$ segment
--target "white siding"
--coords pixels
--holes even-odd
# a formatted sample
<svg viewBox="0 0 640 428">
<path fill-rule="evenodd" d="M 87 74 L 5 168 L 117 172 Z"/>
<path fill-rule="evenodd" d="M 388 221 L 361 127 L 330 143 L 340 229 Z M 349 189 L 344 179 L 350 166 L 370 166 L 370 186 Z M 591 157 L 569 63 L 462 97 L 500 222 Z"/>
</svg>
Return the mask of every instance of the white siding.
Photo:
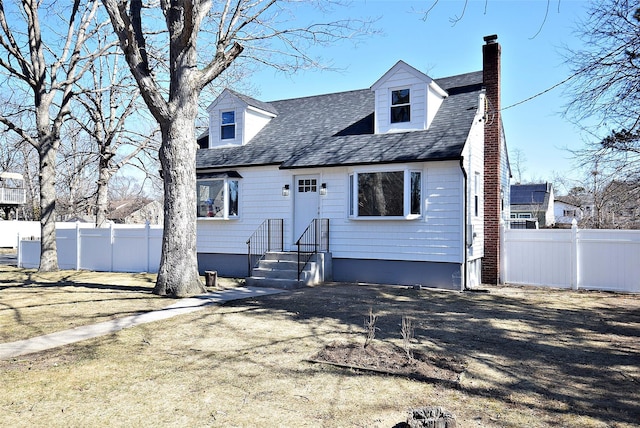
<svg viewBox="0 0 640 428">
<path fill-rule="evenodd" d="M 208 109 L 209 117 L 209 148 L 220 146 L 236 145 L 240 145 L 243 140 L 244 115 L 243 112 L 246 108 L 246 104 L 242 102 L 234 96 L 230 95 L 228 92 L 224 92 L 215 102 L 210 105 Z M 235 111 L 236 128 L 235 129 L 235 139 L 220 140 L 221 112 L 230 110 Z"/>
<path fill-rule="evenodd" d="M 554 201 L 554 208 L 555 222 L 562 224 L 571 224 L 573 220 L 580 221 L 583 217 L 583 213 L 581 209 L 577 206 L 560 201 Z M 574 215 L 565 215 L 565 213 L 574 213 Z"/>
<path fill-rule="evenodd" d="M 225 90 L 207 109 L 209 116 L 209 148 L 233 145 L 243 145 L 248 143 L 274 116 L 249 105 L 241 99 Z M 220 134 L 221 116 L 222 112 L 231 110 L 235 111 L 235 139 L 220 140 Z"/>
<path fill-rule="evenodd" d="M 484 122 L 481 120 L 483 115 L 483 111 L 480 107 L 475 117 L 463 151 L 464 167 L 467 174 L 467 193 L 466 197 L 467 209 L 467 225 L 471 225 L 466 233 L 475 233 L 475 237 L 471 246 L 467 248 L 469 260 L 473 260 L 484 256 L 484 141 Z M 475 215 L 475 196 L 478 195 L 478 216 Z M 483 101 L 479 99 L 479 107 L 483 106 Z M 468 237 L 467 241 L 470 242 Z"/>
<path fill-rule="evenodd" d="M 266 218 L 285 218 L 285 247 L 290 246 L 294 239 L 292 235 L 293 219 L 293 190 L 290 196 L 284 198 L 281 193 L 284 184 L 293 184 L 293 176 L 303 174 L 319 174 L 321 183 L 327 183 L 327 196 L 320 196 L 320 217 L 329 218 L 331 231 L 330 250 L 335 258 L 350 258 L 446 262 L 460 263 L 462 259 L 462 186 L 462 174 L 458 162 L 409 165 L 411 170 L 421 169 L 423 176 L 423 217 L 413 220 L 396 220 L 378 219 L 374 220 L 352 219 L 348 218 L 349 195 L 348 188 L 349 174 L 354 169 L 344 168 L 333 168 L 321 170 L 280 171 L 275 166 L 236 170 L 244 177 L 240 181 L 240 214 L 238 220 L 222 220 L 204 219 L 198 220 L 198 232 L 197 247 L 199 252 L 214 253 L 242 254 L 246 252 L 246 240 Z M 405 165 L 386 166 L 386 170 L 402 170 Z M 372 168 L 360 168 L 361 171 L 372 171 Z"/>
<path fill-rule="evenodd" d="M 271 119 L 271 117 L 253 109 L 247 108 L 244 113 L 244 121 L 243 119 L 244 126 L 243 139 L 241 144 L 245 144 L 249 142 Z"/>
<path fill-rule="evenodd" d="M 349 219 L 348 214 L 349 194 L 348 187 L 349 183 L 348 174 L 354 171 L 398 170 L 404 169 L 405 165 L 387 165 L 379 167 L 339 168 L 324 171 L 321 180 L 327 183 L 328 192 L 326 196 L 321 198 L 321 216 L 330 218 L 331 238 L 330 247 L 334 258 L 346 258 L 422 261 L 461 263 L 461 245 L 462 176 L 459 166 L 455 161 L 446 163 L 418 164 L 409 165 L 409 170 L 421 170 L 423 181 L 423 218 L 412 220 L 364 219 Z"/>
<path fill-rule="evenodd" d="M 274 167 L 260 167 L 247 169 L 236 169 L 242 176 L 239 187 L 239 215 L 237 219 L 224 220 L 220 219 L 198 219 L 197 246 L 198 252 L 209 253 L 244 254 L 247 250 L 246 241 L 265 219 L 272 218 L 285 218 L 285 226 L 290 223 L 292 218 L 293 200 L 292 196 L 282 197 L 282 187 L 286 184 L 292 184 L 290 171 L 280 171 Z M 285 231 L 285 242 L 291 241 L 290 231 Z"/>
<path fill-rule="evenodd" d="M 502 146 L 501 151 L 501 190 L 503 197 L 503 202 L 502 219 L 507 222 L 510 218 L 510 186 L 511 172 L 508 160 L 508 152 L 505 135 L 502 128 L 501 135 L 501 142 Z"/>
<path fill-rule="evenodd" d="M 426 124 L 425 129 L 428 129 L 431 125 L 431 124 L 444 100 L 444 99 L 441 95 L 437 94 L 435 90 L 430 86 L 428 86 L 427 95 L 427 111 Z"/>
<path fill-rule="evenodd" d="M 377 90 L 375 98 L 376 102 L 376 133 L 382 133 L 403 131 L 410 130 L 421 130 L 426 129 L 426 119 L 427 85 L 423 82 L 419 81 L 408 73 L 396 73 L 383 88 Z M 391 90 L 410 88 L 411 122 L 399 123 L 390 123 Z"/>
<path fill-rule="evenodd" d="M 443 101 L 444 92 L 438 93 L 432 79 L 404 63 L 399 62 L 371 87 L 375 92 L 375 133 L 397 132 L 428 129 Z M 410 99 L 411 121 L 404 123 L 390 123 L 391 91 L 410 88 Z"/>
</svg>

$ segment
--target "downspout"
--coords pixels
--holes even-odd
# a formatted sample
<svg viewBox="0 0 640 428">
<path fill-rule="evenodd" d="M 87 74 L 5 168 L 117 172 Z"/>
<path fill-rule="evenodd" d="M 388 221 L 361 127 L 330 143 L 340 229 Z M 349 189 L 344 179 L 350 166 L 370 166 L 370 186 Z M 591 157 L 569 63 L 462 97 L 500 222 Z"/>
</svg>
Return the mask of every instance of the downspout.
<svg viewBox="0 0 640 428">
<path fill-rule="evenodd" d="M 468 272 L 467 274 L 468 254 L 467 240 L 468 226 L 468 178 L 467 173 L 464 167 L 464 157 L 461 155 L 460 162 L 460 168 L 463 175 L 463 221 L 462 246 L 463 250 L 462 277 L 462 291 L 467 290 L 467 280 Z"/>
</svg>

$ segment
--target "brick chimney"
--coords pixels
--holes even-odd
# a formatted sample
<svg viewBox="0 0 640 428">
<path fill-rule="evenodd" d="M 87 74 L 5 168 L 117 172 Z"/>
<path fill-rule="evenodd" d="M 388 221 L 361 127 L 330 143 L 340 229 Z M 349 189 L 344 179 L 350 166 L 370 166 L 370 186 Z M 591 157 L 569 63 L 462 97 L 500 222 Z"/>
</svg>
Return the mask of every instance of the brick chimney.
<svg viewBox="0 0 640 428">
<path fill-rule="evenodd" d="M 484 255 L 482 262 L 482 282 L 488 284 L 500 284 L 500 222 L 502 201 L 501 196 L 501 126 L 500 99 L 501 47 L 497 40 L 497 34 L 484 37 L 485 45 L 483 45 L 483 83 L 486 93 L 487 106 L 486 106 L 484 136 Z"/>
</svg>

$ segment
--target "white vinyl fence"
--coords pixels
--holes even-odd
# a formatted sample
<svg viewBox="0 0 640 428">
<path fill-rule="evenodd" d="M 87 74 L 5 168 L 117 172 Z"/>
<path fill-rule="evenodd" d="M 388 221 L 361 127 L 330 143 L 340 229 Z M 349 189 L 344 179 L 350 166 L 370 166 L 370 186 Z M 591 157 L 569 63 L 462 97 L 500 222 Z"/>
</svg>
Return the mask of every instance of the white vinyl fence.
<svg viewBox="0 0 640 428">
<path fill-rule="evenodd" d="M 60 269 L 80 269 L 109 272 L 157 272 L 159 267 L 161 251 L 162 233 L 162 226 L 138 225 L 111 225 L 107 228 L 96 228 L 91 225 L 79 223 L 56 223 L 56 241 L 58 253 L 58 262 Z M 39 230 L 37 240 L 27 237 L 20 239 L 18 250 L 18 266 L 25 268 L 38 268 L 40 255 Z"/>
<path fill-rule="evenodd" d="M 547 286 L 578 289 L 636 292 L 640 292 L 640 230 L 607 230 L 579 229 L 575 226 L 569 230 L 545 229 L 520 230 L 503 228 L 501 253 L 502 252 L 501 276 L 505 283 L 513 284 Z"/>
</svg>

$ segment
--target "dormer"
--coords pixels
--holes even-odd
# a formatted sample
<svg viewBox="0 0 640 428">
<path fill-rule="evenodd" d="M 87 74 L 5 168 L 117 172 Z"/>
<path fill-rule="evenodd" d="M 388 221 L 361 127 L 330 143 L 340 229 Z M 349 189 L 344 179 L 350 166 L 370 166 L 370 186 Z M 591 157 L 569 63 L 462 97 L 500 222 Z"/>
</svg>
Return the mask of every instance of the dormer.
<svg viewBox="0 0 640 428">
<path fill-rule="evenodd" d="M 448 95 L 433 79 L 402 61 L 399 61 L 376 82 L 370 87 L 375 94 L 375 133 L 403 132 L 428 129 L 443 101 Z"/>
<path fill-rule="evenodd" d="M 209 116 L 209 137 L 208 148 L 246 145 L 271 119 L 278 115 L 274 107 L 269 104 L 238 93 L 226 88 L 207 109 Z"/>
</svg>

